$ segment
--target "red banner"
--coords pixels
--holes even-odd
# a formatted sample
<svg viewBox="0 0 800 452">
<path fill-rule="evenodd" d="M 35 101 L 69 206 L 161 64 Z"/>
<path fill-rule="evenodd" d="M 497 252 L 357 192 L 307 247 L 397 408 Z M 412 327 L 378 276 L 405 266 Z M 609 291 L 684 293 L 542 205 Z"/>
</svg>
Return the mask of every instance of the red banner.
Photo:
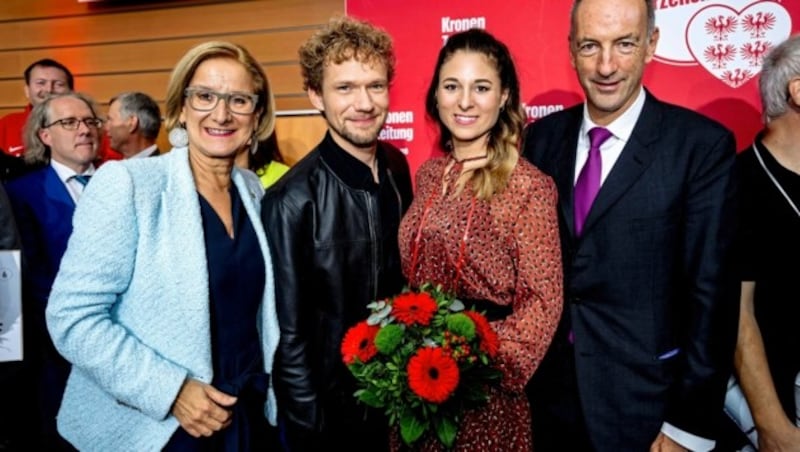
<svg viewBox="0 0 800 452">
<path fill-rule="evenodd" d="M 521 81 L 523 101 L 530 121 L 583 101 L 583 95 L 570 62 L 568 43 L 570 1 L 535 0 L 505 0 L 493 2 L 482 0 L 407 0 L 400 2 L 385 0 L 346 0 L 346 14 L 366 20 L 387 30 L 393 36 L 397 57 L 396 77 L 391 91 L 391 111 L 381 138 L 393 143 L 406 152 L 413 171 L 435 151 L 437 127 L 424 116 L 424 97 L 433 72 L 438 51 L 449 35 L 474 27 L 485 28 L 508 46 L 514 58 Z M 723 123 L 734 132 L 740 149 L 748 145 L 762 126 L 757 82 L 763 56 L 770 49 L 797 31 L 800 14 L 800 2 L 793 0 L 655 0 L 657 25 L 661 31 L 655 59 L 645 71 L 644 83 L 657 98 L 699 111 Z"/>
</svg>

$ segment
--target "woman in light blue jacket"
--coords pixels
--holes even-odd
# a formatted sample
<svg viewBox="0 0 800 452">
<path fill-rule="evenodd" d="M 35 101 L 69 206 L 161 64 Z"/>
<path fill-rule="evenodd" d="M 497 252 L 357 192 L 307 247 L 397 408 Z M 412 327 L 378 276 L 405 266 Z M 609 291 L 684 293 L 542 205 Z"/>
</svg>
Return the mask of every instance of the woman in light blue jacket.
<svg viewBox="0 0 800 452">
<path fill-rule="evenodd" d="M 174 148 L 164 156 L 105 163 L 90 181 L 74 216 L 74 231 L 52 290 L 46 314 L 49 331 L 59 352 L 73 365 L 57 420 L 59 433 L 81 451 L 228 450 L 232 451 L 267 450 L 273 445 L 269 423 L 275 425 L 276 406 L 269 379 L 278 335 L 271 261 L 258 210 L 263 191 L 256 175 L 233 166 L 237 152 L 254 147 L 274 131 L 274 99 L 266 76 L 257 61 L 241 46 L 224 42 L 208 42 L 191 49 L 177 64 L 170 79 L 166 102 L 166 124 Z"/>
</svg>

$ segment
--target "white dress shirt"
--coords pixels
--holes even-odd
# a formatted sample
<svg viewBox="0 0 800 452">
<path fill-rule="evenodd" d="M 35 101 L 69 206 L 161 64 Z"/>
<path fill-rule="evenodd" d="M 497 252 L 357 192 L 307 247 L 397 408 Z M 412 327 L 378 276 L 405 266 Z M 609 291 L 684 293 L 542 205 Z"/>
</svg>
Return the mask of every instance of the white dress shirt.
<svg viewBox="0 0 800 452">
<path fill-rule="evenodd" d="M 633 104 L 621 116 L 605 127 L 613 134 L 600 147 L 602 164 L 601 169 L 601 187 L 622 152 L 632 133 L 644 105 L 645 97 L 645 90 L 640 87 L 640 92 Z M 583 113 L 583 120 L 578 139 L 573 184 L 577 182 L 579 174 L 587 159 L 590 146 L 588 131 L 597 126 L 590 118 L 586 104 L 584 104 Z"/>
<path fill-rule="evenodd" d="M 51 158 L 51 165 L 66 188 L 72 199 L 77 204 L 78 200 L 82 194 L 85 186 L 73 177 L 79 174 L 65 165 Z M 95 172 L 95 168 L 92 163 L 87 170 L 80 175 L 92 176 Z"/>
</svg>

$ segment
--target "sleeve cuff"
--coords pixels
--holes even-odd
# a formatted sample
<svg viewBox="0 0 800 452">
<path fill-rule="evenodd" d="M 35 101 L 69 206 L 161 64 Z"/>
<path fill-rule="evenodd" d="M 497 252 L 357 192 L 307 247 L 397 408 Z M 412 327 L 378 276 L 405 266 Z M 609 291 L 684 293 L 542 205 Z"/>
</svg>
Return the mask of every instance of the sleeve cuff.
<svg viewBox="0 0 800 452">
<path fill-rule="evenodd" d="M 683 447 L 691 451 L 698 452 L 707 452 L 713 450 L 715 446 L 715 441 L 692 434 L 678 428 L 666 422 L 662 426 L 661 431 L 662 433 Z"/>
</svg>

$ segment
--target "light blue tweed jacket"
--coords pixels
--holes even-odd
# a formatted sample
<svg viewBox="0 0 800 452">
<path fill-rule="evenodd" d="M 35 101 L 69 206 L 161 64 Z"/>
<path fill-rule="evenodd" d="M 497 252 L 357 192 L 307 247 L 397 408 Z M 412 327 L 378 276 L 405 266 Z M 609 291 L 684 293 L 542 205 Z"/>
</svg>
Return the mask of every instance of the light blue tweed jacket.
<svg viewBox="0 0 800 452">
<path fill-rule="evenodd" d="M 207 383 L 212 380 L 208 275 L 200 206 L 185 148 L 177 148 L 160 157 L 106 163 L 96 173 L 80 200 L 73 219 L 74 230 L 53 287 L 46 313 L 47 325 L 56 347 L 73 365 L 57 420 L 59 432 L 80 451 L 160 451 L 180 424 L 170 411 L 185 378 L 193 378 Z M 258 320 L 266 372 L 271 373 L 279 332 L 275 308 L 273 271 L 268 246 L 260 218 L 261 185 L 254 173 L 234 169 L 232 177 L 257 236 L 265 263 L 266 285 Z M 271 388 L 265 410 L 270 423 L 276 424 L 276 401 Z"/>
</svg>

